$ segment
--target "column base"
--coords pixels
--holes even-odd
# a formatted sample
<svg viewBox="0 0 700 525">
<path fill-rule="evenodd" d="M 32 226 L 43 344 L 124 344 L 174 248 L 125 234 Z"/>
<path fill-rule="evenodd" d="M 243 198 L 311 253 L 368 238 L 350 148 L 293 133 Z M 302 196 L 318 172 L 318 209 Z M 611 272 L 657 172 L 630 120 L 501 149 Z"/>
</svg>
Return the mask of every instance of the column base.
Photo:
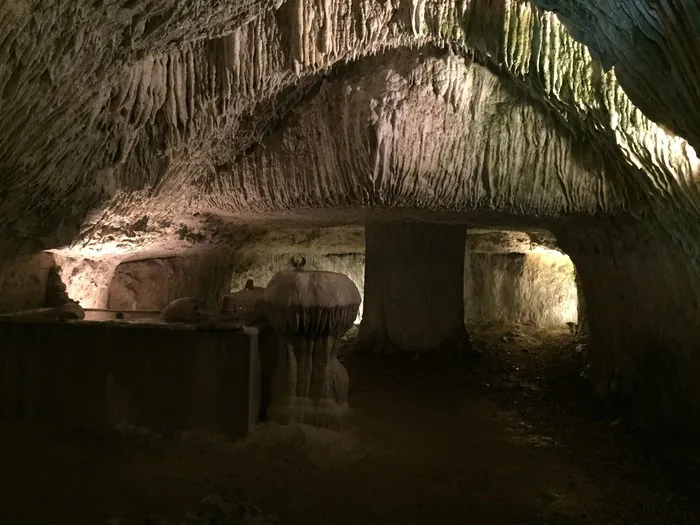
<svg viewBox="0 0 700 525">
<path fill-rule="evenodd" d="M 480 358 L 484 355 L 476 346 L 471 336 L 465 328 L 446 340 L 437 348 L 435 352 L 439 357 L 447 359 L 476 359 Z"/>
<path fill-rule="evenodd" d="M 477 348 L 470 334 L 465 330 L 460 330 L 454 335 L 446 339 L 438 346 L 431 350 L 421 350 L 419 353 L 425 356 L 433 355 L 442 359 L 477 359 L 483 356 L 482 352 Z M 355 352 L 379 355 L 397 355 L 406 352 L 390 341 L 371 338 L 367 338 L 358 342 L 355 347 Z"/>
</svg>

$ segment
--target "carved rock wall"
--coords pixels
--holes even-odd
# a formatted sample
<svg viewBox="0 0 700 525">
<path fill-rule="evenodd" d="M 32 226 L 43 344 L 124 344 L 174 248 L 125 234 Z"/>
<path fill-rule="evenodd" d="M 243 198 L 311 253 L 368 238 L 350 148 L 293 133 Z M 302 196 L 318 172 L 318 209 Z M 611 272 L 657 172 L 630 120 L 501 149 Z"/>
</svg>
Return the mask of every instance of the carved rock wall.
<svg viewBox="0 0 700 525">
<path fill-rule="evenodd" d="M 578 295 L 575 282 L 575 272 L 573 264 L 568 256 L 559 251 L 556 240 L 550 231 L 539 230 L 524 232 L 503 230 L 499 231 L 473 229 L 469 231 L 465 272 L 466 322 L 493 322 L 527 324 L 544 327 L 562 327 L 568 322 L 577 322 L 577 311 Z"/>
<path fill-rule="evenodd" d="M 465 321 L 520 323 L 544 327 L 556 326 L 561 327 L 568 321 L 576 321 L 576 294 L 572 263 L 566 256 L 549 248 L 533 245 L 532 234 L 513 232 L 476 232 L 467 236 L 468 245 L 464 275 L 465 297 Z M 364 298 L 365 261 L 363 228 L 352 227 L 314 230 L 283 230 L 260 233 L 259 237 L 249 239 L 243 247 L 230 255 L 231 278 L 230 291 L 241 290 L 248 279 L 253 279 L 256 285 L 265 286 L 277 271 L 288 269 L 291 256 L 302 255 L 307 259 L 306 269 L 340 272 L 350 277 Z M 202 272 L 201 256 L 187 256 L 179 258 L 160 258 L 125 263 L 119 268 L 110 292 L 110 307 L 125 309 L 157 309 L 174 294 L 201 293 L 193 279 Z M 544 232 L 538 239 L 553 245 L 553 239 Z M 361 307 L 357 322 L 363 317 Z"/>
<path fill-rule="evenodd" d="M 551 327 L 562 327 L 568 322 L 577 322 L 577 295 L 573 265 L 568 257 L 560 253 L 543 252 L 498 254 L 478 253 L 468 255 L 465 271 L 465 289 L 466 301 L 465 316 L 467 322 L 497 322 L 507 324 L 527 324 L 546 328 Z"/>
<path fill-rule="evenodd" d="M 464 257 L 466 246 L 466 227 L 461 225 L 401 223 L 397 224 L 373 224 L 366 227 L 365 307 L 359 331 L 360 340 L 374 350 L 381 352 L 392 352 L 396 350 L 420 352 L 440 349 L 442 345 L 466 334 L 464 323 L 464 293 L 463 289 Z"/>
<path fill-rule="evenodd" d="M 117 268 L 109 289 L 107 307 L 111 309 L 130 310 L 161 310 L 171 301 L 178 298 L 192 296 L 203 300 L 207 308 L 219 311 L 224 294 L 228 293 L 233 269 L 230 252 L 212 252 L 181 257 L 156 258 L 122 263 Z"/>
<path fill-rule="evenodd" d="M 57 263 L 53 254 L 47 253 L 40 253 L 33 256 L 25 255 L 0 264 L 0 313 L 17 311 L 44 307 L 49 269 Z"/>
</svg>

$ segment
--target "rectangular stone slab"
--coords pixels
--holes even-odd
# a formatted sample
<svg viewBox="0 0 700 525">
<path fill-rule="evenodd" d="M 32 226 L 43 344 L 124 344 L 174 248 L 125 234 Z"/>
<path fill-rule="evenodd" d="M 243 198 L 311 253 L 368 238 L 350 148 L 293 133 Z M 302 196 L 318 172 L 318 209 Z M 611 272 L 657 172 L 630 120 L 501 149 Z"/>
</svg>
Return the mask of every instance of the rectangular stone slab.
<svg viewBox="0 0 700 525">
<path fill-rule="evenodd" d="M 76 321 L 62 322 L 0 321 L 0 416 L 15 421 L 27 421 L 74 425 L 129 425 L 157 430 L 183 430 L 206 431 L 236 438 L 245 437 L 258 419 L 260 400 L 260 377 L 257 330 L 253 328 L 235 329 L 204 329 L 190 325 L 169 325 L 149 319 L 149 323 Z"/>
</svg>

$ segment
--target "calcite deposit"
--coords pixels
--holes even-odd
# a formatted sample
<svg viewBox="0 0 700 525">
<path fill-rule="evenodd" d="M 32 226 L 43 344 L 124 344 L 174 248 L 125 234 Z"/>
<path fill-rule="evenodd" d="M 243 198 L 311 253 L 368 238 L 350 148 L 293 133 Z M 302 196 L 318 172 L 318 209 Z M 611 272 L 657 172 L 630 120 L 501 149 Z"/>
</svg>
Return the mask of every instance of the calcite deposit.
<svg viewBox="0 0 700 525">
<path fill-rule="evenodd" d="M 344 275 L 332 272 L 309 272 L 297 269 L 279 272 L 270 281 L 265 289 L 264 300 L 269 323 L 278 335 L 278 351 L 272 387 L 272 399 L 266 415 L 270 420 L 280 423 L 307 423 L 323 427 L 338 428 L 350 411 L 347 402 L 349 379 L 345 369 L 338 359 L 336 346 L 339 338 L 349 329 L 356 317 L 361 300 L 359 292 L 352 281 Z"/>
</svg>

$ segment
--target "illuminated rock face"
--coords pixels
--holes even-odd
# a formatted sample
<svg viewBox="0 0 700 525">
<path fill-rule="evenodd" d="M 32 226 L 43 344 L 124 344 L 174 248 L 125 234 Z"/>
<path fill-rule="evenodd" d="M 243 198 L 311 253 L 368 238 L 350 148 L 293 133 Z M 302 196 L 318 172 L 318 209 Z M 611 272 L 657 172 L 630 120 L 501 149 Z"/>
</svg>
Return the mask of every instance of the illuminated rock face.
<svg viewBox="0 0 700 525">
<path fill-rule="evenodd" d="M 469 236 L 464 278 L 466 308 L 465 317 L 469 322 L 477 322 L 533 325 L 542 328 L 563 328 L 568 322 L 578 323 L 578 298 L 574 267 L 569 257 L 557 250 L 555 245 L 546 246 L 532 241 L 531 234 L 517 232 L 472 232 Z"/>
<path fill-rule="evenodd" d="M 579 270 L 590 320 L 592 377 L 601 389 L 627 393 L 642 414 L 661 413 L 668 419 L 684 422 L 700 408 L 691 376 L 700 376 L 695 319 L 700 237 L 692 227 L 700 217 L 697 183 L 700 167 L 692 146 L 700 147 L 699 32 L 692 3 L 589 0 L 534 0 L 534 5 L 558 12 L 545 14 L 526 1 L 325 0 L 181 1 L 44 2 L 12 0 L 0 6 L 0 259 L 61 247 L 62 278 L 70 295 L 85 307 L 104 306 L 116 264 L 142 250 L 169 252 L 207 245 L 231 245 L 231 224 L 349 224 L 385 220 L 455 222 L 472 225 L 501 224 L 523 229 L 535 226 L 555 230 Z M 2 278 L 9 290 L 20 288 L 20 277 Z M 656 358 L 665 360 L 654 377 L 647 371 Z M 633 318 L 625 308 L 645 304 Z M 649 284 L 660 274 L 666 289 Z M 681 292 L 672 302 L 668 290 Z"/>
<path fill-rule="evenodd" d="M 348 330 L 356 318 L 361 299 L 359 292 L 353 282 L 345 276 L 336 272 L 281 271 L 271 279 L 265 290 L 264 298 L 268 321 L 279 336 L 278 353 L 272 386 L 272 400 L 266 416 L 271 420 L 280 423 L 306 423 L 328 428 L 338 428 L 349 413 L 347 398 L 349 381 L 346 370 L 337 358 L 336 349 L 337 340 Z"/>
</svg>

